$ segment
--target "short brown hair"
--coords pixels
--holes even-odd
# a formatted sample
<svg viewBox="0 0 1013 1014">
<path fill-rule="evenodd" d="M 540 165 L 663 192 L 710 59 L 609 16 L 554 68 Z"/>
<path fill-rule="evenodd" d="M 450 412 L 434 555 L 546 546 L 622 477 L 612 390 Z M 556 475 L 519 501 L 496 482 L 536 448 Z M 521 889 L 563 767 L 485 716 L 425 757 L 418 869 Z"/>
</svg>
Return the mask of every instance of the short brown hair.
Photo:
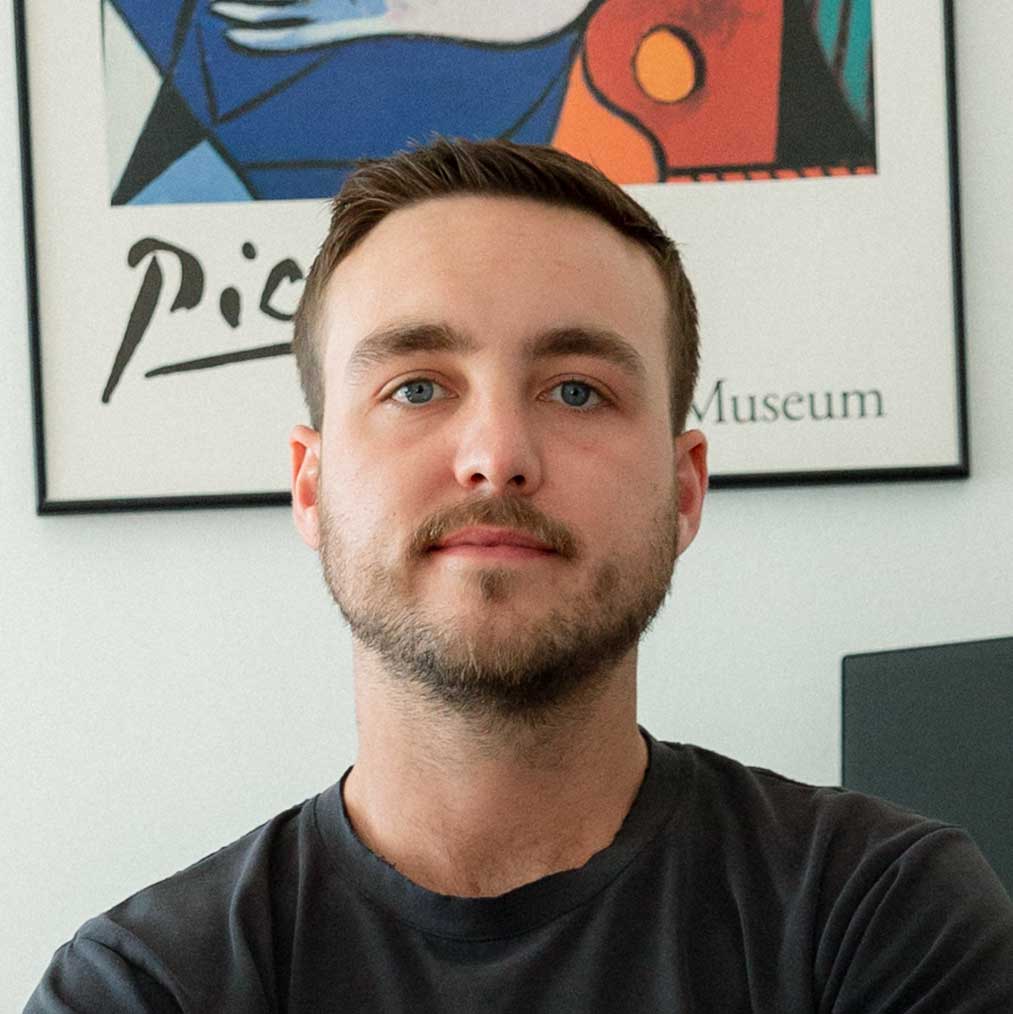
<svg viewBox="0 0 1013 1014">
<path fill-rule="evenodd" d="M 597 169 L 555 148 L 496 140 L 478 141 L 438 138 L 426 146 L 398 153 L 386 159 L 365 161 L 349 176 L 333 201 L 330 228 L 309 273 L 295 318 L 293 346 L 312 426 L 320 431 L 324 409 L 323 342 L 317 335 L 323 291 L 335 267 L 389 213 L 427 199 L 464 194 L 524 198 L 593 213 L 647 250 L 660 268 L 669 295 L 669 339 L 667 355 L 670 378 L 670 413 L 673 432 L 681 433 L 688 415 L 698 372 L 699 352 L 698 319 L 694 294 L 676 247 L 649 213 Z"/>
</svg>

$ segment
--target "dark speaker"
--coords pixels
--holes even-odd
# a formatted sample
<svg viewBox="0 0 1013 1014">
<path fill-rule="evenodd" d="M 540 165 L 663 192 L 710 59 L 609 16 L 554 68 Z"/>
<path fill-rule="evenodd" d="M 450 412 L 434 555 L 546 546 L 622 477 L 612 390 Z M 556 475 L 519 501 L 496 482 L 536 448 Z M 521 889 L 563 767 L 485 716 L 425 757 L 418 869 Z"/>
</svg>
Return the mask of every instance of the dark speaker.
<svg viewBox="0 0 1013 1014">
<path fill-rule="evenodd" d="M 1008 890 L 1013 895 L 1013 637 L 853 655 L 843 658 L 842 781 L 846 787 L 887 799 L 917 812 L 967 829 Z"/>
</svg>

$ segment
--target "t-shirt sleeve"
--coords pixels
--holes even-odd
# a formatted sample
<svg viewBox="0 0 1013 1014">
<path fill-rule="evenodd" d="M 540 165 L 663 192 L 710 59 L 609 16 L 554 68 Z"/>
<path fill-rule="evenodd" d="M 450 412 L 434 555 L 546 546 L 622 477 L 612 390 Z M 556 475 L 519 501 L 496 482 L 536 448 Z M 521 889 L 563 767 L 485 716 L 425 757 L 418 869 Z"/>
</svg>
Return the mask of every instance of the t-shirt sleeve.
<svg viewBox="0 0 1013 1014">
<path fill-rule="evenodd" d="M 72 940 L 57 950 L 41 981 L 28 1001 L 24 1014 L 122 1014 L 178 1014 L 187 1008 L 181 991 L 155 956 L 128 931 L 101 917 L 85 924 Z"/>
<path fill-rule="evenodd" d="M 835 1014 L 990 1014 L 1013 1012 L 1013 902 L 971 838 L 959 828 L 938 826 L 913 842 L 883 870 L 859 869 L 837 899 L 821 947 L 828 971 L 820 1012 Z"/>
</svg>

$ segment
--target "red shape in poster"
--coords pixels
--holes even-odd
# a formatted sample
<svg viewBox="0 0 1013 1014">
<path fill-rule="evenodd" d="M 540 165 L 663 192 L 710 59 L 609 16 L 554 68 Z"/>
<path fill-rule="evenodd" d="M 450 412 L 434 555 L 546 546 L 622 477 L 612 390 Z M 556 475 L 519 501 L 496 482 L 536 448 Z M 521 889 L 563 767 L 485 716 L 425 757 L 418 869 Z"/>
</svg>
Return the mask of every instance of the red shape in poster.
<svg viewBox="0 0 1013 1014">
<path fill-rule="evenodd" d="M 776 154 L 784 9 L 780 0 L 607 0 L 591 19 L 586 34 L 584 60 L 589 83 L 606 105 L 652 137 L 668 172 L 696 167 L 741 166 L 773 163 Z"/>
</svg>

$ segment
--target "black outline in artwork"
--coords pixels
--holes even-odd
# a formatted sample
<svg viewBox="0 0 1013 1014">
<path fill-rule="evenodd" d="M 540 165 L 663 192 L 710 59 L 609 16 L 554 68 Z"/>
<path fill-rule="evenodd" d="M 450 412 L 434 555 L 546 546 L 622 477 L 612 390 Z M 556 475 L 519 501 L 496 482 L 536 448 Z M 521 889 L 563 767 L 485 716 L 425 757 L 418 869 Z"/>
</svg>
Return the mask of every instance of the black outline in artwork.
<svg viewBox="0 0 1013 1014">
<path fill-rule="evenodd" d="M 332 169 L 355 168 L 363 163 L 364 159 L 343 159 L 339 160 L 303 160 L 279 162 L 280 161 L 246 163 L 246 168 L 252 170 L 269 170 L 278 168 L 289 169 Z"/>
<path fill-rule="evenodd" d="M 193 19 L 197 4 L 197 0 L 184 0 L 177 17 L 176 27 L 172 47 L 172 56 L 169 67 L 166 72 L 169 76 L 175 74 L 177 64 L 181 54 L 186 37 Z"/>
<path fill-rule="evenodd" d="M 639 85 L 636 69 L 636 58 L 644 41 L 650 36 L 663 29 L 682 41 L 693 57 L 695 70 L 693 86 L 687 94 L 675 100 L 662 100 L 649 95 L 641 88 L 646 97 L 660 105 L 676 105 L 687 100 L 698 91 L 704 87 L 708 73 L 707 63 L 703 51 L 693 36 L 683 28 L 669 23 L 658 23 L 650 28 L 648 34 L 641 35 L 630 57 L 630 73 L 632 80 Z"/>
<path fill-rule="evenodd" d="M 702 165 L 698 164 L 682 167 L 677 166 L 669 167 L 667 177 L 670 182 L 673 177 L 691 177 L 696 180 L 703 176 L 721 176 L 738 173 L 769 173 L 769 179 L 781 182 L 793 179 L 793 177 L 779 177 L 775 174 L 782 171 L 795 174 L 801 179 L 811 178 L 807 175 L 811 170 L 820 170 L 820 176 L 836 176 L 831 170 L 837 168 L 847 169 L 853 175 L 874 177 L 879 172 L 875 164 L 867 160 L 819 163 L 796 163 L 774 162 Z M 857 173 L 861 169 L 870 169 L 870 173 Z M 744 182 L 765 182 L 769 180 L 759 179 Z"/>
<path fill-rule="evenodd" d="M 498 135 L 498 140 L 511 140 L 516 133 L 522 129 L 541 107 L 551 93 L 561 80 L 566 81 L 572 72 L 574 62 L 579 55 L 580 43 L 579 39 L 574 43 L 564 68 L 557 76 L 552 79 L 526 111 L 516 120 L 514 124 Z"/>
<path fill-rule="evenodd" d="M 215 123 L 228 123 L 250 112 L 271 99 L 304 77 L 313 72 L 326 60 L 326 56 L 321 56 L 320 58 L 278 82 L 269 89 L 248 100 L 226 114 L 216 119 Z"/>
<path fill-rule="evenodd" d="M 26 292 L 31 365 L 32 415 L 35 435 L 36 511 L 41 515 L 232 507 L 289 506 L 292 500 L 288 491 L 205 494 L 54 501 L 48 496 L 42 374 L 34 185 L 32 173 L 31 112 L 28 91 L 28 42 L 24 0 L 14 0 L 14 41 L 18 83 L 19 141 L 21 155 Z M 930 481 L 965 478 L 970 474 L 964 307 L 957 129 L 956 72 L 953 0 L 941 0 L 945 46 L 945 72 L 951 231 L 951 265 L 956 363 L 955 371 L 959 462 L 953 465 L 770 473 L 744 473 L 712 476 L 711 488 L 778 487 L 904 481 Z"/>
<path fill-rule="evenodd" d="M 837 33 L 834 44 L 834 51 L 831 66 L 833 75 L 839 86 L 843 80 L 844 67 L 850 35 L 850 27 L 853 7 L 852 0 L 842 0 L 842 5 L 838 23 Z"/>
<path fill-rule="evenodd" d="M 598 87 L 593 80 L 589 71 L 586 47 L 580 54 L 582 76 L 589 90 L 599 103 L 642 135 L 651 147 L 655 162 L 656 182 L 664 182 L 668 174 L 668 168 L 663 147 L 655 135 L 631 113 L 612 102 Z"/>
<path fill-rule="evenodd" d="M 220 122 L 218 110 L 217 97 L 213 86 L 213 82 L 208 64 L 203 34 L 203 29 L 200 23 L 196 23 L 195 37 L 198 54 L 201 77 L 205 92 L 208 98 L 209 106 L 209 115 L 212 122 L 216 124 Z"/>
<path fill-rule="evenodd" d="M 869 125 L 869 130 L 873 143 L 873 150 L 878 152 L 877 142 L 876 125 L 875 91 L 876 85 L 874 70 L 874 50 L 875 40 L 871 39 L 867 60 L 867 76 L 866 119 Z"/>
</svg>

